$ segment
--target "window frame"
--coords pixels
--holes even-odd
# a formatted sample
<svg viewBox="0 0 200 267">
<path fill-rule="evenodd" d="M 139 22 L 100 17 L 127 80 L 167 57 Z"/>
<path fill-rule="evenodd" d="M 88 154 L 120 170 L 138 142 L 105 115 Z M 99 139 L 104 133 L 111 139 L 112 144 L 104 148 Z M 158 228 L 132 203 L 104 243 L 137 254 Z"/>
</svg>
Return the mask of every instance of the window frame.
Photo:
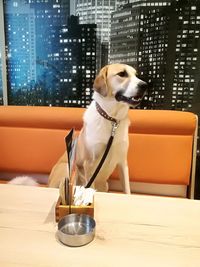
<svg viewBox="0 0 200 267">
<path fill-rule="evenodd" d="M 2 81 L 3 99 L 3 105 L 8 105 L 8 98 L 7 83 L 6 66 L 6 53 L 5 40 L 5 36 L 4 19 L 4 10 L 3 1 L 0 1 L 0 36 L 1 43 L 0 48 L 1 55 L 2 73 L 1 72 L 2 77 Z"/>
</svg>

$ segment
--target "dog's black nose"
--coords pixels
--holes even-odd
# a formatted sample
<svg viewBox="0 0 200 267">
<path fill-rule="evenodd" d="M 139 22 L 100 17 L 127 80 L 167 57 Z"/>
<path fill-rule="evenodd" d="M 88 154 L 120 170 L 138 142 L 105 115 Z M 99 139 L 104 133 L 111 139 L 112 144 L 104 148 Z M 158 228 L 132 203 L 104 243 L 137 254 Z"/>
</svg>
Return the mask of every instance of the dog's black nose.
<svg viewBox="0 0 200 267">
<path fill-rule="evenodd" d="M 138 85 L 139 90 L 143 92 L 147 91 L 148 87 L 148 84 L 146 82 L 142 81 L 140 81 Z"/>
</svg>

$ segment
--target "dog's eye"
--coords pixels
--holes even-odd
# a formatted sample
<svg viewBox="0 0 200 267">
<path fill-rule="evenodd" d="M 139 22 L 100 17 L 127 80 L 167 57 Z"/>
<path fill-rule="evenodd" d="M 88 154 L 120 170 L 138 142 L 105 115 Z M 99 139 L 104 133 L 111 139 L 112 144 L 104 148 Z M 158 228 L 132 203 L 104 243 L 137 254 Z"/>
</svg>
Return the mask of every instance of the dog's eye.
<svg viewBox="0 0 200 267">
<path fill-rule="evenodd" d="M 121 77 L 128 77 L 128 73 L 124 70 L 124 71 L 119 72 L 117 75 Z"/>
</svg>

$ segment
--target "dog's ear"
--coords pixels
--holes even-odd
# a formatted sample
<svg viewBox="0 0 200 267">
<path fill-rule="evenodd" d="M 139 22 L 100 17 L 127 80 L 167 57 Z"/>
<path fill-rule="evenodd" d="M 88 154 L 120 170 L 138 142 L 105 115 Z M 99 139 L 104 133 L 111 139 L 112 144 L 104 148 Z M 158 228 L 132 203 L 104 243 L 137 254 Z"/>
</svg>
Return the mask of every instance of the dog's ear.
<svg viewBox="0 0 200 267">
<path fill-rule="evenodd" d="M 108 67 L 106 64 L 106 66 L 102 68 L 97 76 L 94 81 L 93 87 L 95 91 L 96 91 L 100 94 L 105 97 L 108 95 L 108 90 L 107 79 L 107 75 Z"/>
</svg>

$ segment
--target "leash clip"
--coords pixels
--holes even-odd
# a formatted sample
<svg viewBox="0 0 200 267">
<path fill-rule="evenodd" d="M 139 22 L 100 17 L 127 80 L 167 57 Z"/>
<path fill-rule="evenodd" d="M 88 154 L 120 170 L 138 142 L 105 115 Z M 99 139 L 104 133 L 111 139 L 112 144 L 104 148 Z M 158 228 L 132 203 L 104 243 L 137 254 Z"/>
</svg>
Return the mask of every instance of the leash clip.
<svg viewBox="0 0 200 267">
<path fill-rule="evenodd" d="M 115 135 L 116 129 L 118 128 L 119 124 L 118 122 L 112 122 L 112 129 L 111 136 L 114 137 Z"/>
</svg>

